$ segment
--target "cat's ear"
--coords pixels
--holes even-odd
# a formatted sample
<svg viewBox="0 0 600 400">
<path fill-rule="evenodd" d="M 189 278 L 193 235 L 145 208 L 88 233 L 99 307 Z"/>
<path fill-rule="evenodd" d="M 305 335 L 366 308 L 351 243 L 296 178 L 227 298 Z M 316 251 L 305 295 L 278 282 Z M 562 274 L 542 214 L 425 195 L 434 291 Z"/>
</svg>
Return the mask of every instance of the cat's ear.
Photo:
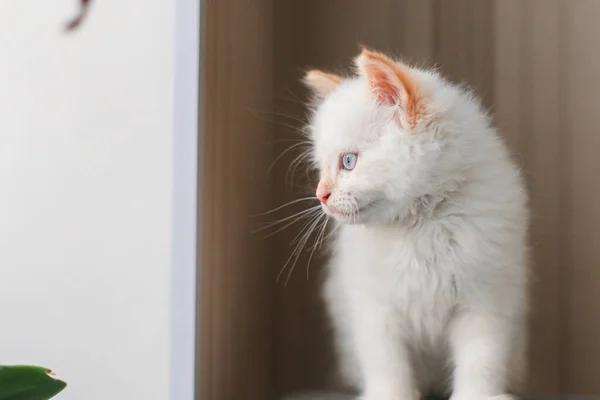
<svg viewBox="0 0 600 400">
<path fill-rule="evenodd" d="M 305 75 L 303 79 L 304 84 L 311 90 L 314 100 L 318 101 L 322 100 L 337 87 L 342 83 L 343 79 L 336 75 L 317 70 L 310 70 Z"/>
<path fill-rule="evenodd" d="M 408 121 L 414 124 L 423 110 L 423 99 L 420 93 L 418 86 L 411 76 L 409 68 L 392 60 L 384 55 L 363 49 L 360 55 L 355 59 L 355 63 L 358 69 L 359 74 L 367 78 L 370 88 L 378 103 L 385 106 L 401 108 L 405 113 Z"/>
</svg>

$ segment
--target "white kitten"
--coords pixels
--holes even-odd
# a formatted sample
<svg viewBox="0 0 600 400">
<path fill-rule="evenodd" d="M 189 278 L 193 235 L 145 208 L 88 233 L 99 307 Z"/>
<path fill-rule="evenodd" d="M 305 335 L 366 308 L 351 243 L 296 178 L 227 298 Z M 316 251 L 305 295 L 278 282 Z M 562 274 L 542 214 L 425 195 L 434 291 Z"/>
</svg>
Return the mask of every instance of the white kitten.
<svg viewBox="0 0 600 400">
<path fill-rule="evenodd" d="M 517 390 L 517 380 L 524 372 L 528 280 L 526 234 L 528 223 L 527 199 L 521 175 L 477 100 L 471 94 L 441 78 L 436 72 L 415 69 L 365 49 L 357 58 L 358 77 L 346 78 L 311 70 L 305 78 L 317 101 L 310 128 L 314 160 L 321 174 L 317 192 L 323 211 L 338 223 L 325 295 L 336 334 L 342 374 L 348 384 L 361 390 L 364 400 L 413 400 L 425 394 L 451 394 L 453 400 L 479 400 L 508 397 Z"/>
</svg>

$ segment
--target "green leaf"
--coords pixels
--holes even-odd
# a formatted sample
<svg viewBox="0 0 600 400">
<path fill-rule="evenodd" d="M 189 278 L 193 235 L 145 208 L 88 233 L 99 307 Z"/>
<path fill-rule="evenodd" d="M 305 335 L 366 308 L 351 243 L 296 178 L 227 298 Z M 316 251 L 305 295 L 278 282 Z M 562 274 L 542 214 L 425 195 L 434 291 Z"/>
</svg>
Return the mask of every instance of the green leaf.
<svg viewBox="0 0 600 400">
<path fill-rule="evenodd" d="M 46 368 L 34 366 L 0 366 L 0 400 L 46 400 L 50 399 L 60 392 L 66 387 L 66 383 L 56 377 L 52 371 Z"/>
</svg>

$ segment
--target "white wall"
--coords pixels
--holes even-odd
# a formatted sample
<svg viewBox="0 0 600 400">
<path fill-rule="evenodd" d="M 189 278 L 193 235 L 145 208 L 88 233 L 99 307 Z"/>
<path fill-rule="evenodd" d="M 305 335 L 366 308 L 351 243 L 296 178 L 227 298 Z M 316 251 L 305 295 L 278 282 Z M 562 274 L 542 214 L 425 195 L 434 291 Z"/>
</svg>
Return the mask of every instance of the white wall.
<svg viewBox="0 0 600 400">
<path fill-rule="evenodd" d="M 1 0 L 0 5 L 0 364 L 37 364 L 53 368 L 70 385 L 58 400 L 103 400 L 168 399 L 169 386 L 169 350 L 173 124 L 175 0 L 96 0 L 82 29 L 70 35 L 62 34 L 61 25 L 74 14 L 74 0 Z"/>
</svg>

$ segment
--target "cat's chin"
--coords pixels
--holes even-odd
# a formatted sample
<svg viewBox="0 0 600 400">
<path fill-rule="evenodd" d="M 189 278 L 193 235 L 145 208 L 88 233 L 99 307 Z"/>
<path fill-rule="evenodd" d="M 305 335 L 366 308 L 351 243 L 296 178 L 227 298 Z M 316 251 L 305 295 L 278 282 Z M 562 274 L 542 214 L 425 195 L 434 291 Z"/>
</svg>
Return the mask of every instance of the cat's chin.
<svg viewBox="0 0 600 400">
<path fill-rule="evenodd" d="M 387 207 L 385 202 L 380 201 L 376 203 L 372 203 L 360 209 L 358 213 L 343 213 L 332 210 L 325 210 L 327 214 L 341 224 L 354 225 L 385 226 L 396 225 L 402 225 L 413 224 L 414 215 L 393 207 Z"/>
<path fill-rule="evenodd" d="M 358 209 L 358 211 L 349 213 L 329 208 L 324 208 L 326 213 L 331 216 L 337 221 L 341 223 L 352 225 L 361 224 L 367 223 L 369 221 L 374 208 L 374 203 L 370 203 Z"/>
</svg>

